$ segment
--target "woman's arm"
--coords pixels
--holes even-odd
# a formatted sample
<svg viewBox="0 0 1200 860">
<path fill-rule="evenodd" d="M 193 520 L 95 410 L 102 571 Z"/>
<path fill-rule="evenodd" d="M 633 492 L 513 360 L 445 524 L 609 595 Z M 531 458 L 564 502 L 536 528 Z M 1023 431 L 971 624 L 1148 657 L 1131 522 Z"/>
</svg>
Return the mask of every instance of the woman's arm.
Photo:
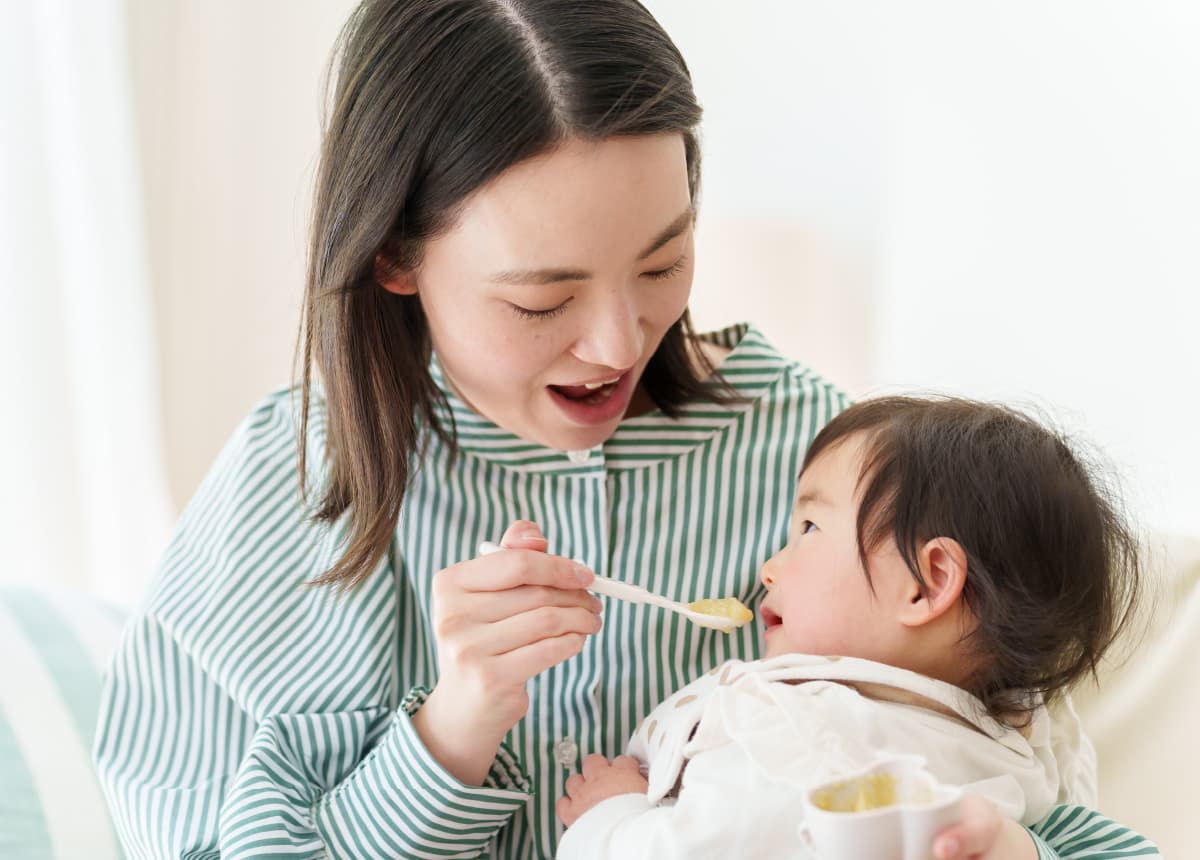
<svg viewBox="0 0 1200 860">
<path fill-rule="evenodd" d="M 444 771 L 422 746 L 407 715 L 384 708 L 272 715 L 256 722 L 151 617 L 143 618 L 127 633 L 113 663 L 102 706 L 96 749 L 96 767 L 129 858 L 253 858 L 284 853 L 295 858 L 424 856 L 474 857 L 526 800 L 524 776 L 510 755 L 498 758 L 484 788 L 463 785 Z"/>
<path fill-rule="evenodd" d="M 121 638 L 106 683 L 95 748 L 97 770 L 129 857 L 312 857 L 477 856 L 528 797 L 526 781 L 513 757 L 502 749 L 481 785 L 467 785 L 448 773 L 422 744 L 407 713 L 395 707 L 410 681 L 397 669 L 397 588 L 387 560 L 359 588 L 343 593 L 304 585 L 334 561 L 340 546 L 338 531 L 311 525 L 297 495 L 297 468 L 290 398 L 286 390 L 263 403 L 236 432 L 185 513 L 167 551 L 147 608 Z"/>
</svg>

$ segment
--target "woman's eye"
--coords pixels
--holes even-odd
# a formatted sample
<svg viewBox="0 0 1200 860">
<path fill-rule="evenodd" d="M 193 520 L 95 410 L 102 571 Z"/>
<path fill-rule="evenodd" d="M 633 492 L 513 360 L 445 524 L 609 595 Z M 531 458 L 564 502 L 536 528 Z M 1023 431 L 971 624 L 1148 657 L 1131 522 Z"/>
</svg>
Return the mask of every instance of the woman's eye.
<svg viewBox="0 0 1200 860">
<path fill-rule="evenodd" d="M 801 523 L 801 535 L 806 534 L 811 531 L 816 529 L 816 525 L 811 521 L 807 520 L 803 520 Z"/>
<path fill-rule="evenodd" d="M 523 319 L 536 320 L 543 320 L 552 318 L 564 313 L 571 300 L 570 299 L 555 307 L 543 310 L 529 309 L 510 303 L 510 306 L 517 315 Z"/>
<path fill-rule="evenodd" d="M 670 278 L 682 271 L 686 266 L 688 261 L 686 256 L 682 256 L 668 268 L 644 273 L 644 277 L 657 281 L 665 280 Z"/>
</svg>

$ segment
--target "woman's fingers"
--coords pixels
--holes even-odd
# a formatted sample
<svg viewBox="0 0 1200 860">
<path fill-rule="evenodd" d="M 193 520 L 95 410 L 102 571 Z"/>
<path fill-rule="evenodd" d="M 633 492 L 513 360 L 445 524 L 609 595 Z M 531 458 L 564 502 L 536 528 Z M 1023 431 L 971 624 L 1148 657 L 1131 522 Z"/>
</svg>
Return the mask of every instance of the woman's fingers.
<svg viewBox="0 0 1200 860">
<path fill-rule="evenodd" d="M 1001 815 L 995 804 L 980 795 L 966 794 L 960 805 L 961 820 L 937 835 L 933 843 L 934 855 L 939 860 L 1013 860 L 1020 858 L 1037 859 L 1037 848 L 1020 824 Z"/>
<path fill-rule="evenodd" d="M 578 633 L 571 633 L 551 638 L 538 640 L 491 659 L 499 679 L 508 679 L 510 683 L 524 684 L 525 681 L 581 652 L 586 641 L 586 635 Z"/>
<path fill-rule="evenodd" d="M 601 630 L 602 623 L 599 615 L 588 608 L 576 607 L 541 606 L 485 625 L 476 625 L 457 640 L 458 657 L 470 660 L 504 655 L 540 641 L 570 634 L 590 635 Z"/>
<path fill-rule="evenodd" d="M 575 608 L 586 610 L 593 613 L 600 613 L 603 607 L 601 600 L 584 589 L 562 589 L 545 586 L 523 586 L 499 592 L 475 592 L 464 596 L 461 610 L 465 624 L 468 617 L 471 623 L 488 623 L 510 618 L 540 607 Z"/>
<path fill-rule="evenodd" d="M 460 591 L 496 592 L 527 585 L 533 585 L 576 590 L 588 587 L 595 575 L 583 565 L 569 559 L 534 550 L 512 549 L 494 553 L 459 564 L 440 572 L 435 578 L 435 589 L 443 593 L 452 589 Z"/>
</svg>

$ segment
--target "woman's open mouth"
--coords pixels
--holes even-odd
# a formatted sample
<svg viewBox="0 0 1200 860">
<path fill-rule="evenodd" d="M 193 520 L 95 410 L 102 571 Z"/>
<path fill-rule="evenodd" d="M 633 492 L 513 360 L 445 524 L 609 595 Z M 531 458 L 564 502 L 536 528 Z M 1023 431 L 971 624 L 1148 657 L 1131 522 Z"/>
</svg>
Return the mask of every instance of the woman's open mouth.
<svg viewBox="0 0 1200 860">
<path fill-rule="evenodd" d="M 612 395 L 621 379 L 619 375 L 610 380 L 582 385 L 564 386 L 548 386 L 556 393 L 575 402 L 587 405 L 598 405 L 607 401 Z"/>
<path fill-rule="evenodd" d="M 623 415 L 630 401 L 634 386 L 634 374 L 631 369 L 608 378 L 575 385 L 548 385 L 547 389 L 552 399 L 572 422 L 585 425 L 603 424 Z"/>
</svg>

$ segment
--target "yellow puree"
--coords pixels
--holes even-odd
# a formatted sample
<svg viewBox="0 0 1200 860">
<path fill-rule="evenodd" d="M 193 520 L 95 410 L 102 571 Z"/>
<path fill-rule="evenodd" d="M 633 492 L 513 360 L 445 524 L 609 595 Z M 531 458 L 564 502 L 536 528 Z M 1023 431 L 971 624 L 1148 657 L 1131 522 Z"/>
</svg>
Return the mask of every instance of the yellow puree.
<svg viewBox="0 0 1200 860">
<path fill-rule="evenodd" d="M 696 612 L 730 619 L 740 625 L 751 621 L 754 617 L 752 612 L 735 598 L 723 598 L 721 599 L 705 599 L 688 604 L 689 609 Z"/>
<path fill-rule="evenodd" d="M 841 783 L 829 789 L 817 792 L 813 796 L 813 803 L 821 809 L 834 812 L 856 812 L 875 809 L 896 804 L 897 800 L 896 779 L 891 774 L 881 773 L 867 776 L 849 783 Z"/>
</svg>

